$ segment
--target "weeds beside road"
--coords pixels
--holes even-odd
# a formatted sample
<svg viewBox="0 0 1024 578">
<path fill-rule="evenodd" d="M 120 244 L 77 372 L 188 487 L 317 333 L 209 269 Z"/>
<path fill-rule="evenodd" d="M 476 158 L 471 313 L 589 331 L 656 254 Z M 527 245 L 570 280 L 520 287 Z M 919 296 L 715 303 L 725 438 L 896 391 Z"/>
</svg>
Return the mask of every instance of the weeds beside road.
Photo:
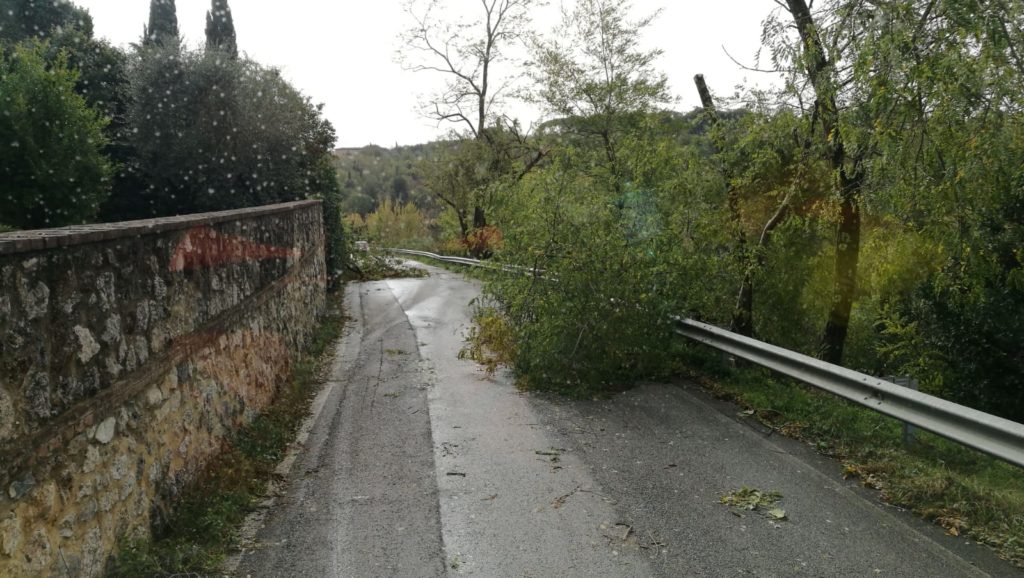
<svg viewBox="0 0 1024 578">
<path fill-rule="evenodd" d="M 112 577 L 152 576 L 183 573 L 216 574 L 221 563 L 238 542 L 238 533 L 243 521 L 265 496 L 269 483 L 274 480 L 276 467 L 284 457 L 299 427 L 308 414 L 311 401 L 323 383 L 323 372 L 328 368 L 334 353 L 332 346 L 340 336 L 347 318 L 342 306 L 344 290 L 329 293 L 327 312 L 314 331 L 310 347 L 294 364 L 291 377 L 279 390 L 274 401 L 261 416 L 245 427 L 174 507 L 166 521 L 154 530 L 154 539 L 127 544 L 106 573 Z M 354 262 L 364 281 L 392 278 L 426 276 L 426 271 L 405 266 L 391 257 L 374 254 L 356 254 Z"/>
<path fill-rule="evenodd" d="M 327 311 L 314 331 L 309 349 L 296 360 L 289 380 L 280 387 L 273 402 L 264 413 L 240 431 L 225 452 L 212 462 L 202 477 L 190 488 L 162 526 L 155 529 L 154 539 L 129 544 L 122 551 L 106 573 L 113 577 L 161 576 L 185 573 L 216 574 L 220 563 L 237 542 L 239 529 L 246 516 L 262 499 L 279 463 L 283 458 L 299 427 L 308 414 L 311 401 L 323 383 L 323 374 L 333 357 L 333 345 L 340 336 L 347 318 L 342 308 L 343 290 L 328 294 Z"/>
<path fill-rule="evenodd" d="M 720 355 L 690 347 L 684 351 L 687 366 L 693 368 L 688 375 L 718 397 L 735 401 L 745 409 L 743 413 L 782 434 L 810 443 L 820 452 L 835 458 L 843 464 L 845 477 L 858 477 L 865 486 L 879 490 L 883 499 L 893 505 L 905 508 L 942 526 L 951 535 L 965 537 L 990 546 L 1005 559 L 1024 569 L 1024 470 L 920 430 L 913 445 L 905 448 L 901 440 L 901 425 L 898 421 L 787 379 L 776 377 L 766 370 L 750 367 L 731 367 L 723 362 Z"/>
</svg>

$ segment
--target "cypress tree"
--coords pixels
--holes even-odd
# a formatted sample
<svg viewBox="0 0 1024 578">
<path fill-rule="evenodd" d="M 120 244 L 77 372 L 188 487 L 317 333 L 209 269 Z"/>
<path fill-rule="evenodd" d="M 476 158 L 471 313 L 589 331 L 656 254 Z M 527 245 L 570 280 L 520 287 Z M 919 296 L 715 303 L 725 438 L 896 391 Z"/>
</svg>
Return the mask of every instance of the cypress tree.
<svg viewBox="0 0 1024 578">
<path fill-rule="evenodd" d="M 212 0 L 212 5 L 206 16 L 206 50 L 219 49 L 229 54 L 232 58 L 236 58 L 238 53 L 236 35 L 234 27 L 232 14 L 227 0 Z"/>
<path fill-rule="evenodd" d="M 149 23 L 144 29 L 143 46 L 165 46 L 179 41 L 179 34 L 175 3 L 175 0 L 151 0 Z"/>
</svg>

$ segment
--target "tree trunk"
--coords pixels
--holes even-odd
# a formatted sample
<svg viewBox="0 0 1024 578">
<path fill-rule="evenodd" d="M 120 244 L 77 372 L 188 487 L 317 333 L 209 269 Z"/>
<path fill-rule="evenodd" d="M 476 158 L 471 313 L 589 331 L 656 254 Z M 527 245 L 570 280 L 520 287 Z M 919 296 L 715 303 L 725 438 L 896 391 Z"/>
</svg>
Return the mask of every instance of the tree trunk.
<svg viewBox="0 0 1024 578">
<path fill-rule="evenodd" d="M 474 207 L 473 224 L 474 229 L 482 229 L 487 226 L 487 223 L 484 209 L 479 206 Z"/>
<path fill-rule="evenodd" d="M 468 224 L 466 218 L 465 211 L 456 208 L 456 213 L 458 220 L 460 228 L 461 236 L 464 242 L 468 241 L 469 233 L 469 229 Z"/>
<path fill-rule="evenodd" d="M 837 227 L 835 273 L 832 306 L 823 336 L 821 357 L 825 361 L 839 365 L 842 361 L 852 308 L 856 292 L 861 230 L 861 218 L 856 191 L 859 191 L 862 178 L 858 173 L 849 185 L 851 188 L 844 192 L 840 210 L 840 220 Z"/>
<path fill-rule="evenodd" d="M 702 74 L 696 74 L 694 79 L 704 111 L 709 117 L 713 126 L 717 124 L 718 119 L 717 115 L 717 111 L 709 90 Z"/>
<path fill-rule="evenodd" d="M 745 232 L 743 226 L 738 192 L 730 182 L 727 186 L 727 201 L 736 239 L 735 255 L 744 271 L 744 275 L 738 297 L 732 315 L 730 327 L 732 331 L 745 336 L 753 336 L 753 293 L 752 272 L 753 264 L 750 259 Z M 696 74 L 694 79 L 704 110 L 708 117 L 712 127 L 717 126 L 719 121 L 716 108 L 712 97 L 702 74 Z M 728 182 L 730 176 L 723 165 L 721 171 L 723 176 Z M 716 153 L 719 148 L 715 145 Z"/>
<path fill-rule="evenodd" d="M 492 251 L 487 247 L 488 237 L 485 229 L 487 225 L 484 209 L 479 206 L 475 206 L 473 216 L 473 227 L 472 238 L 467 237 L 469 252 L 471 257 L 478 259 L 486 259 L 492 257 Z"/>
<path fill-rule="evenodd" d="M 621 197 L 624 192 L 620 176 L 619 165 L 617 159 L 617 155 L 611 137 L 610 129 L 606 126 L 600 133 L 604 150 L 612 175 L 613 185 L 616 195 Z"/>
<path fill-rule="evenodd" d="M 733 312 L 731 322 L 731 331 L 744 336 L 753 336 L 753 318 L 752 314 L 753 306 L 753 272 L 752 267 L 747 267 L 745 271 L 740 290 Z"/>
<path fill-rule="evenodd" d="M 821 343 L 821 356 L 824 361 L 841 364 L 857 285 L 857 268 L 859 259 L 861 219 L 859 201 L 864 176 L 862 164 L 853 159 L 852 174 L 846 170 L 850 160 L 845 151 L 843 136 L 839 123 L 834 74 L 826 54 L 810 10 L 805 0 L 786 0 L 803 44 L 805 65 L 816 96 L 816 108 L 820 113 L 824 136 L 830 150 L 829 160 L 832 168 L 840 177 L 840 220 L 837 226 L 835 273 L 832 305 Z"/>
<path fill-rule="evenodd" d="M 748 254 L 748 265 L 745 271 L 732 320 L 733 326 L 731 330 L 742 335 L 753 336 L 753 275 L 755 271 L 764 267 L 764 250 L 769 245 L 773 233 L 776 228 L 787 220 L 790 214 L 790 198 L 788 195 L 779 206 L 777 210 L 764 226 L 753 255 Z"/>
</svg>

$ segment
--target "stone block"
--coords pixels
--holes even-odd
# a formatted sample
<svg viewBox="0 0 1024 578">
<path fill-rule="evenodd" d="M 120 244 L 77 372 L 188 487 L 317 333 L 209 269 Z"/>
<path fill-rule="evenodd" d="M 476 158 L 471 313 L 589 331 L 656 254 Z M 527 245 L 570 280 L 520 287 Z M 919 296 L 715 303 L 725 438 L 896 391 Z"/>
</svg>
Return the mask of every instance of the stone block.
<svg viewBox="0 0 1024 578">
<path fill-rule="evenodd" d="M 111 477 L 115 480 L 120 480 L 129 474 L 129 469 L 131 458 L 129 455 L 122 454 L 115 459 L 112 467 L 111 468 Z"/>
<path fill-rule="evenodd" d="M 95 445 L 89 445 L 86 449 L 86 454 L 82 469 L 83 472 L 88 474 L 94 472 L 101 462 L 102 458 L 100 451 Z M 95 439 L 95 435 L 98 428 L 95 427 L 90 429 L 90 439 Z"/>
<path fill-rule="evenodd" d="M 98 425 L 95 434 L 95 440 L 102 444 L 109 444 L 114 437 L 116 430 L 117 420 L 113 417 L 109 417 Z"/>
<path fill-rule="evenodd" d="M 15 412 L 11 396 L 7 393 L 5 384 L 0 376 L 0 446 L 4 445 L 7 440 L 13 436 L 15 429 Z"/>
<path fill-rule="evenodd" d="M 8 489 L 8 494 L 12 500 L 18 501 L 36 486 L 36 481 L 32 473 L 30 472 L 20 479 L 11 483 Z"/>
<path fill-rule="evenodd" d="M 15 515 L 11 515 L 0 521 L 0 553 L 7 557 L 12 557 L 22 542 L 22 532 L 19 519 Z"/>
<path fill-rule="evenodd" d="M 94 356 L 100 352 L 101 347 L 94 337 L 90 330 L 79 325 L 72 328 L 77 337 L 79 345 L 78 358 L 83 364 L 88 363 Z"/>
<path fill-rule="evenodd" d="M 158 387 L 150 387 L 146 393 L 146 402 L 148 406 L 152 408 L 157 407 L 163 403 L 164 399 L 164 395 Z"/>
</svg>

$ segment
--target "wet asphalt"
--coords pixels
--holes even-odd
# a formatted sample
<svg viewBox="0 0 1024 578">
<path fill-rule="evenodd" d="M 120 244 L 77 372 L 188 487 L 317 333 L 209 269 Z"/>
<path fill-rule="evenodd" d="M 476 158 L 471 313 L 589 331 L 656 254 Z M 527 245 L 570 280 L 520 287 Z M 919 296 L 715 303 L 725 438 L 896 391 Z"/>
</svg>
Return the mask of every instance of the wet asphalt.
<svg viewBox="0 0 1024 578">
<path fill-rule="evenodd" d="M 427 267 L 430 277 L 350 284 L 346 293 L 346 311 L 352 317 L 326 385 L 288 466 L 279 494 L 257 516 L 244 551 L 230 565 L 229 574 L 258 577 L 483 576 L 487 577 L 776 576 L 1022 576 L 986 549 L 954 537 L 882 503 L 876 493 L 842 478 L 840 466 L 794 441 L 774 436 L 740 415 L 737 407 L 713 399 L 688 383 L 642 385 L 607 401 L 577 401 L 518 392 L 505 374 L 487 378 L 472 361 L 459 359 L 480 285 L 448 271 Z M 743 486 L 780 492 L 785 519 L 721 505 L 720 497 Z"/>
</svg>

